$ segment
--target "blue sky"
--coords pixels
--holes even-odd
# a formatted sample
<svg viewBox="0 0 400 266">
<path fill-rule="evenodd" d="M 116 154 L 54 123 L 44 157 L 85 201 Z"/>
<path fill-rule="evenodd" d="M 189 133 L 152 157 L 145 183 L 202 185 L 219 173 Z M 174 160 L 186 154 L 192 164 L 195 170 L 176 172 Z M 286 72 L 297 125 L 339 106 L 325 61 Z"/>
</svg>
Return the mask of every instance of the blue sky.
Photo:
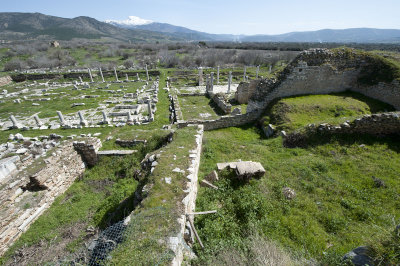
<svg viewBox="0 0 400 266">
<path fill-rule="evenodd" d="M 0 12 L 38 12 L 50 15 L 70 18 L 78 16 L 89 16 L 102 21 L 108 19 L 123 20 L 132 15 L 159 22 L 164 22 L 210 33 L 253 34 L 276 34 L 297 31 L 317 30 L 327 28 L 338 29 L 360 27 L 366 27 L 400 29 L 400 0 L 273 0 L 250 0 L 244 1 L 232 0 L 98 0 L 2 0 Z"/>
</svg>

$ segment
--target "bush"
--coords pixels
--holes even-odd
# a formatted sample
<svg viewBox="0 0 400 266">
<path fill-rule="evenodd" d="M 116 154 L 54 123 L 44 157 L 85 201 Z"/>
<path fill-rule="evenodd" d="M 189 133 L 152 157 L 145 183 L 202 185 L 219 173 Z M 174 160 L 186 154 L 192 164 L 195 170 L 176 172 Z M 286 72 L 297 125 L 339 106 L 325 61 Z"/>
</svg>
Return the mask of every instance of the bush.
<svg viewBox="0 0 400 266">
<path fill-rule="evenodd" d="M 23 69 L 26 68 L 26 63 L 23 61 L 19 59 L 12 59 L 12 60 L 6 63 L 5 63 L 4 67 L 4 71 L 13 71 L 18 70 L 18 71 Z"/>
<path fill-rule="evenodd" d="M 126 69 L 128 69 L 134 66 L 134 62 L 132 60 L 128 59 L 129 60 L 124 61 L 123 65 L 124 65 Z"/>
</svg>

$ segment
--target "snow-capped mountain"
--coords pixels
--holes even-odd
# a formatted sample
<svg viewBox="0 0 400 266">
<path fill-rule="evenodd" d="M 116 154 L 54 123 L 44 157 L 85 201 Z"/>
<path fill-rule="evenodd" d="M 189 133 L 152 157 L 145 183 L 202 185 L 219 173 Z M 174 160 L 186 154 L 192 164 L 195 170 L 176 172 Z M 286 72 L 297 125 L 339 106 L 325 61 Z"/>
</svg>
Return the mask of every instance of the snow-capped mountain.
<svg viewBox="0 0 400 266">
<path fill-rule="evenodd" d="M 200 40 L 223 41 L 233 41 L 234 39 L 233 35 L 215 34 L 211 34 L 197 31 L 186 28 L 185 27 L 177 26 L 166 23 L 155 22 L 135 16 L 129 16 L 127 20 L 106 20 L 105 22 L 113 25 L 118 27 L 130 29 L 139 29 L 156 32 L 162 33 L 169 34 L 176 37 L 185 39 L 190 40 Z"/>
<path fill-rule="evenodd" d="M 140 18 L 141 17 L 133 16 L 129 16 L 127 20 L 107 20 L 104 22 L 111 24 L 118 25 L 123 26 L 121 25 L 128 26 L 138 26 L 145 25 L 153 23 L 153 21 Z"/>
</svg>

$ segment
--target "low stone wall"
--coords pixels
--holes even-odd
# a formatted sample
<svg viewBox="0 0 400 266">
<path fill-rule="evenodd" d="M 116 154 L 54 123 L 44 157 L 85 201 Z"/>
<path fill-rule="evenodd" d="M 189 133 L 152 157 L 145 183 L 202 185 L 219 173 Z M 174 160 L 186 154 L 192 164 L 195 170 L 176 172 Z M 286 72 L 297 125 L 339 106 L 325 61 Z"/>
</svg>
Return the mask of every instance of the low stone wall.
<svg viewBox="0 0 400 266">
<path fill-rule="evenodd" d="M 12 80 L 16 82 L 22 82 L 28 80 L 32 80 L 51 79 L 59 79 L 63 78 L 63 75 L 61 74 L 14 74 L 16 75 L 11 75 Z"/>
<path fill-rule="evenodd" d="M 222 95 L 216 94 L 212 97 L 213 100 L 217 105 L 225 114 L 229 114 L 231 113 L 232 105 L 226 101 Z"/>
<path fill-rule="evenodd" d="M 176 94 L 172 95 L 170 95 L 171 104 L 170 108 L 171 114 L 170 120 L 173 124 L 174 123 L 178 121 L 182 121 L 183 119 L 183 117 L 181 109 L 179 103 L 178 98 Z"/>
<path fill-rule="evenodd" d="M 309 137 L 321 134 L 327 135 L 340 134 L 365 134 L 378 136 L 395 135 L 393 134 L 400 135 L 400 112 L 390 112 L 378 114 L 366 115 L 351 122 L 345 122 L 339 125 L 333 125 L 326 123 L 318 125 L 311 124 L 307 126 L 305 132 L 295 132 L 288 135 L 284 138 L 284 145 L 288 147 L 307 146 L 308 141 L 307 140 Z"/>
<path fill-rule="evenodd" d="M 147 140 L 139 140 L 135 139 L 131 140 L 126 140 L 116 139 L 115 142 L 118 145 L 122 147 L 132 147 L 141 144 L 146 144 L 147 142 Z"/>
<path fill-rule="evenodd" d="M 192 92 L 194 93 L 179 93 L 179 96 L 183 97 L 196 96 L 205 96 L 208 94 L 206 93 L 198 93 Z"/>
<path fill-rule="evenodd" d="M 184 255 L 185 243 L 181 243 L 184 239 L 186 228 L 190 228 L 190 236 L 186 237 L 187 240 L 193 238 L 194 234 L 190 226 L 188 219 L 193 219 L 194 217 L 189 217 L 188 214 L 195 212 L 195 207 L 197 195 L 198 187 L 198 173 L 200 165 L 200 161 L 202 146 L 202 141 L 204 129 L 202 125 L 198 125 L 197 135 L 195 135 L 196 139 L 196 148 L 190 151 L 188 156 L 191 161 L 189 168 L 186 170 L 190 173 L 187 176 L 187 182 L 184 188 L 187 194 L 183 200 L 183 211 L 180 216 L 180 219 L 178 219 L 179 227 L 179 231 L 177 236 L 170 237 L 169 241 L 170 245 L 170 248 L 174 251 L 175 255 L 170 265 L 178 266 L 183 263 Z"/>
<path fill-rule="evenodd" d="M 349 123 L 346 122 L 336 126 L 325 123 L 318 126 L 312 126 L 308 127 L 321 133 L 344 134 L 366 134 L 382 136 L 387 135 L 396 134 L 400 134 L 400 112 L 390 112 L 378 114 L 366 115 Z"/>
<path fill-rule="evenodd" d="M 254 112 L 232 116 L 222 116 L 221 118 L 214 120 L 206 120 L 202 121 L 202 120 L 179 121 L 178 122 L 178 127 L 180 128 L 188 126 L 190 124 L 200 124 L 204 126 L 204 130 L 208 131 L 211 130 L 230 127 L 235 126 L 240 126 L 256 121 L 258 117 L 259 117 L 261 113 L 256 111 Z"/>
<path fill-rule="evenodd" d="M 44 163 L 40 165 L 33 164 L 32 166 L 18 172 L 0 183 L 0 205 L 2 209 L 0 213 L 0 255 L 4 254 L 8 247 L 18 239 L 23 232 L 27 230 L 32 223 L 54 202 L 55 198 L 66 191 L 78 176 L 84 172 L 85 166 L 81 158 L 75 150 L 70 142 L 66 141 L 56 149 L 55 149 L 50 157 L 44 159 Z M 7 185 L 1 187 L 2 183 Z"/>
<path fill-rule="evenodd" d="M 97 152 L 102 145 L 100 139 L 96 138 L 90 138 L 85 141 L 76 142 L 78 141 L 73 142 L 73 146 L 76 151 L 81 155 L 84 162 L 90 167 L 94 166 L 98 161 L 98 159 Z"/>
<path fill-rule="evenodd" d="M 16 82 L 22 82 L 28 80 L 54 79 L 60 79 L 62 78 L 67 79 L 69 78 L 76 79 L 80 77 L 85 78 L 90 78 L 88 72 L 82 72 L 80 73 L 58 73 L 36 74 L 17 74 L 11 75 L 11 79 Z M 127 73 L 129 77 L 136 77 L 137 73 L 142 74 L 146 72 L 140 71 L 127 72 L 117 71 L 117 75 L 121 78 L 125 78 Z M 115 75 L 114 71 L 103 71 L 103 76 L 106 77 L 115 77 Z M 149 70 L 148 72 L 150 76 L 159 76 L 160 72 L 157 70 Z M 94 72 L 91 73 L 95 74 Z"/>
</svg>

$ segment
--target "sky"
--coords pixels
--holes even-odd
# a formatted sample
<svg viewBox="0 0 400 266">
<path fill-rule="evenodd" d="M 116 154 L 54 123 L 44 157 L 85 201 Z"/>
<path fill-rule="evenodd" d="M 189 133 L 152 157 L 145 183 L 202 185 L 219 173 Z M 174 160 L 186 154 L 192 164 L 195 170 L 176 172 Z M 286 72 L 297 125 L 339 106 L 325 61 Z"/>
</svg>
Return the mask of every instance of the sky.
<svg viewBox="0 0 400 266">
<path fill-rule="evenodd" d="M 309 31 L 329 28 L 338 29 L 362 27 L 394 29 L 400 29 L 400 0 L 273 0 L 249 0 L 245 1 L 233 0 L 95 0 L 0 0 L 0 12 L 38 12 L 48 15 L 70 18 L 81 16 L 89 16 L 101 21 L 108 20 L 125 20 L 130 16 L 136 16 L 158 22 L 162 22 L 210 33 L 243 34 L 247 35 L 260 34 L 278 34 L 296 31 Z"/>
</svg>

